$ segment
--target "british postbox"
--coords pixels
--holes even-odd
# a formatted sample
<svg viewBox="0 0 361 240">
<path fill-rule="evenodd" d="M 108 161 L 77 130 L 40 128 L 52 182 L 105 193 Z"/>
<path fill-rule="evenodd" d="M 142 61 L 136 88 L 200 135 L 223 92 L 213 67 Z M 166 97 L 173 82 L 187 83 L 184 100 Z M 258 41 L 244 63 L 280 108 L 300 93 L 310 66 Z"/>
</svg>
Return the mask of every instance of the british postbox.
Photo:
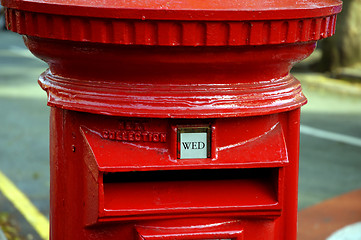
<svg viewBox="0 0 361 240">
<path fill-rule="evenodd" d="M 148 240 L 181 239 L 286 240 L 296 239 L 297 223 L 297 198 L 300 107 L 306 102 L 299 83 L 289 72 L 293 64 L 305 58 L 315 49 L 316 40 L 334 35 L 336 15 L 341 9 L 341 2 L 337 0 L 242 1 L 238 0 L 169 1 L 161 0 L 132 1 L 38 0 L 1 0 L 5 7 L 8 28 L 23 35 L 26 45 L 34 54 L 49 64 L 49 69 L 40 76 L 39 83 L 48 95 L 48 103 L 51 107 L 50 129 L 51 213 L 51 239 L 111 239 Z"/>
</svg>

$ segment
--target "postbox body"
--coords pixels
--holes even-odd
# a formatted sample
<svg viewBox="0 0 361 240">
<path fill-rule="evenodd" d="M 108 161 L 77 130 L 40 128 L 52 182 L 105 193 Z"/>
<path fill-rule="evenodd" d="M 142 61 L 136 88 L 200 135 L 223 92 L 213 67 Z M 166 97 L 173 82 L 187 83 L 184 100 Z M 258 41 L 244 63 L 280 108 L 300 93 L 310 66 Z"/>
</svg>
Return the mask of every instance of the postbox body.
<svg viewBox="0 0 361 240">
<path fill-rule="evenodd" d="M 139 239 L 295 239 L 297 228 L 297 197 L 300 106 L 306 102 L 298 81 L 288 73 L 291 62 L 310 54 L 315 46 L 315 42 L 256 48 L 247 46 L 234 49 L 219 47 L 198 48 L 178 47 L 180 48 L 138 46 L 126 48 L 122 46 L 112 48 L 72 43 L 68 45 L 52 40 L 44 40 L 28 37 L 24 43 L 40 57 L 62 63 L 40 76 L 39 83 L 49 94 L 49 102 L 62 102 L 66 109 L 53 105 L 51 113 L 51 218 L 51 235 L 55 239 Z M 79 106 L 89 109 L 88 113 L 76 110 Z M 53 49 L 51 58 L 47 57 L 47 49 Z M 81 92 L 91 93 L 91 98 Z M 100 106 L 98 96 L 104 104 Z M 109 74 L 104 81 L 104 73 Z M 74 106 L 74 98 L 79 100 Z"/>
<path fill-rule="evenodd" d="M 51 107 L 50 126 L 50 154 L 51 188 L 50 235 L 52 240 L 69 239 L 189 240 L 193 239 L 274 240 L 296 240 L 297 224 L 297 193 L 300 107 L 307 102 L 302 93 L 300 84 L 289 72 L 293 64 L 312 54 L 317 40 L 333 35 L 335 28 L 336 15 L 341 9 L 341 1 L 259 1 L 247 2 L 234 0 L 226 1 L 103 1 L 98 5 L 85 1 L 23 1 L 1 0 L 6 7 L 8 28 L 25 35 L 25 44 L 35 55 L 49 64 L 49 69 L 40 76 L 39 83 L 48 94 L 48 103 Z"/>
<path fill-rule="evenodd" d="M 157 239 L 290 239 L 296 236 L 298 161 L 299 110 L 261 116 L 235 118 L 173 119 L 137 118 L 106 116 L 52 108 L 51 113 L 51 191 L 52 235 L 54 239 L 120 239 Z M 199 144 L 202 140 L 189 144 L 189 149 L 210 146 L 210 155 L 202 159 L 180 159 L 178 141 L 181 130 L 205 128 L 210 141 Z"/>
</svg>

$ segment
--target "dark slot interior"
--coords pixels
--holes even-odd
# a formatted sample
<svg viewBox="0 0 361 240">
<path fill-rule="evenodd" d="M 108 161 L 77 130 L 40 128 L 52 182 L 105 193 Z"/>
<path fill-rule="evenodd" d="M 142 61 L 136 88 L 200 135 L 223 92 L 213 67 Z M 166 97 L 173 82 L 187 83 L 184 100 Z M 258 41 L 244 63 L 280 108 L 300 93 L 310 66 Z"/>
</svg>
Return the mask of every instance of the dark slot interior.
<svg viewBox="0 0 361 240">
<path fill-rule="evenodd" d="M 268 179 L 270 180 L 274 178 L 276 173 L 277 168 L 259 168 L 255 169 L 212 169 L 190 170 L 177 170 L 142 171 L 126 172 L 108 173 L 104 173 L 103 178 L 104 183 L 115 183 L 150 182 L 161 182 L 184 181 L 199 181 L 222 180 L 245 179 Z"/>
</svg>

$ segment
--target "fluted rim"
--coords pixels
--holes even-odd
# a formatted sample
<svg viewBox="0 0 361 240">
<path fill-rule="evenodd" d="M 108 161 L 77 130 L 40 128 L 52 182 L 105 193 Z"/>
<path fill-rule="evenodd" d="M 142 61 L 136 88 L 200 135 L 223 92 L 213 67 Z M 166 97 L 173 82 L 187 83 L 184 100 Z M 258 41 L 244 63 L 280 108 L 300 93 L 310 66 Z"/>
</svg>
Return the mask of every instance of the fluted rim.
<svg viewBox="0 0 361 240">
<path fill-rule="evenodd" d="M 30 12 L 7 8 L 6 13 L 7 26 L 11 30 L 20 34 L 43 38 L 74 41 L 124 45 L 177 46 L 234 46 L 280 44 L 314 41 L 332 36 L 335 32 L 336 15 L 307 19 L 251 21 L 186 21 L 154 20 L 148 21 L 125 19 L 94 18 L 58 15 Z"/>
</svg>

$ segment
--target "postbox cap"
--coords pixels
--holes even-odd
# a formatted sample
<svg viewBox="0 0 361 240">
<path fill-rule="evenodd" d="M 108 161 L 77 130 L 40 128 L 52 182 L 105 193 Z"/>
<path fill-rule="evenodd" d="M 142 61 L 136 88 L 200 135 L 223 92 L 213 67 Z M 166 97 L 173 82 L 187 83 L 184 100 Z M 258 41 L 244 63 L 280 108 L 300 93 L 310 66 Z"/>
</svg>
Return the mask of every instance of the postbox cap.
<svg viewBox="0 0 361 240">
<path fill-rule="evenodd" d="M 27 35 L 53 39 L 131 45 L 197 46 L 254 45 L 275 44 L 314 41 L 333 35 L 335 28 L 336 14 L 340 12 L 342 3 L 340 0 L 256 0 L 252 1 L 236 0 L 100 0 L 93 1 L 83 0 L 1 0 L 2 4 L 8 9 L 7 20 L 10 30 Z"/>
<path fill-rule="evenodd" d="M 251 20 L 288 19 L 318 17 L 335 14 L 341 10 L 341 0 L 266 0 L 268 1 L 260 0 L 247 1 L 241 0 L 131 0 L 98 0 L 94 1 L 84 0 L 2 0 L 3 4 L 8 7 L 27 11 L 54 14 L 120 19 L 163 20 L 215 20 L 219 21 L 230 20 Z"/>
</svg>

